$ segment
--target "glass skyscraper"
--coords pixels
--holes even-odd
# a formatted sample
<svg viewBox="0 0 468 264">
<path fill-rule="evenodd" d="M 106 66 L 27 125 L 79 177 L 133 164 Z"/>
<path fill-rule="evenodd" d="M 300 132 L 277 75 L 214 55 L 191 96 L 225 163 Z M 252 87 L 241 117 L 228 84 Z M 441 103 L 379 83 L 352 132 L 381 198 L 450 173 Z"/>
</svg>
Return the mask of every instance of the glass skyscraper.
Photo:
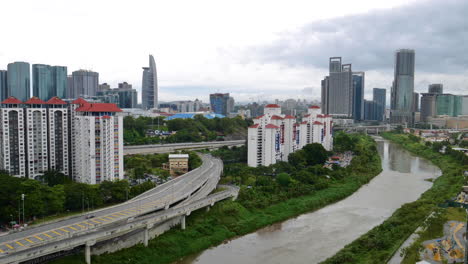
<svg viewBox="0 0 468 264">
<path fill-rule="evenodd" d="M 229 93 L 216 93 L 214 94 L 210 94 L 210 99 L 211 109 L 214 113 L 218 114 L 227 115 L 228 113 L 228 102 L 230 97 Z"/>
<path fill-rule="evenodd" d="M 27 101 L 30 97 L 30 64 L 26 62 L 15 62 L 8 64 L 7 80 L 7 96 L 12 96 L 22 101 Z"/>
<path fill-rule="evenodd" d="M 395 60 L 394 79 L 391 91 L 391 112 L 390 121 L 393 123 L 406 123 L 413 124 L 413 108 L 414 79 L 415 65 L 415 54 L 414 50 L 406 49 L 400 49 L 395 54 Z"/>
<path fill-rule="evenodd" d="M 386 89 L 380 88 L 374 88 L 373 91 L 373 100 L 375 103 L 374 112 L 375 120 L 380 121 L 384 121 L 385 112 L 386 104 Z"/>
<path fill-rule="evenodd" d="M 157 74 L 155 61 L 153 56 L 149 54 L 149 67 L 143 67 L 142 86 L 142 105 L 144 109 L 158 108 L 158 89 Z"/>
<path fill-rule="evenodd" d="M 60 98 L 65 98 L 66 94 L 65 94 L 67 86 L 67 67 L 61 66 L 53 66 L 41 64 L 33 64 L 32 68 L 33 76 L 33 95 L 41 99 L 46 101 L 55 96 L 57 96 Z"/>
<path fill-rule="evenodd" d="M 72 88 L 70 92 L 67 97 L 71 98 L 86 97 L 96 96 L 98 88 L 99 82 L 99 73 L 87 70 L 79 70 L 72 73 Z"/>
<path fill-rule="evenodd" d="M 5 100 L 8 96 L 7 89 L 7 71 L 5 70 L 0 70 L 0 101 L 1 101 Z"/>
<path fill-rule="evenodd" d="M 354 120 L 364 120 L 364 87 L 365 79 L 364 81 L 365 76 L 364 72 L 353 72 L 353 89 L 354 93 L 353 98 L 353 116 Z"/>
</svg>

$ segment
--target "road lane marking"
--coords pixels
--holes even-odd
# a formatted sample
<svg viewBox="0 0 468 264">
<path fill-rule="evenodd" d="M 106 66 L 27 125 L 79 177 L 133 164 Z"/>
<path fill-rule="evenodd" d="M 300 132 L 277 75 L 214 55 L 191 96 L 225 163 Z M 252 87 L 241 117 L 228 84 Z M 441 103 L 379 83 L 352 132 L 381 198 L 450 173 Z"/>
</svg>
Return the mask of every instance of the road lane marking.
<svg viewBox="0 0 468 264">
<path fill-rule="evenodd" d="M 71 232 L 63 228 L 58 229 L 66 233 L 67 233 Z"/>
<path fill-rule="evenodd" d="M 4 245 L 6 246 L 10 249 L 14 249 L 11 245 L 7 244 Z"/>
<path fill-rule="evenodd" d="M 0 253 L 4 253 L 5 252 L 1 249 L 0 248 Z"/>
<path fill-rule="evenodd" d="M 60 236 L 62 235 L 62 234 L 54 230 L 50 231 Z"/>
<path fill-rule="evenodd" d="M 46 233 L 42 233 L 42 235 L 44 235 L 49 238 L 54 238 Z"/>
<path fill-rule="evenodd" d="M 69 226 L 67 227 L 73 230 L 77 231 L 79 230 L 71 226 Z"/>
<path fill-rule="evenodd" d="M 24 247 L 24 244 L 20 243 L 22 242 L 16 241 L 15 240 L 16 244 L 17 244 Z"/>
<path fill-rule="evenodd" d="M 92 226 L 94 225 L 88 222 L 82 222 L 82 224 L 86 224 L 90 226 Z"/>
<path fill-rule="evenodd" d="M 32 236 L 36 238 L 39 240 L 43 241 L 43 239 L 36 235 Z"/>
<path fill-rule="evenodd" d="M 35 243 L 31 240 L 27 238 L 25 238 L 26 241 L 32 244 L 33 244 Z"/>
<path fill-rule="evenodd" d="M 116 214 L 112 214 L 114 215 L 110 215 L 117 218 L 121 215 Z"/>
<path fill-rule="evenodd" d="M 82 228 L 86 228 L 87 227 L 80 224 L 75 224 L 78 226 Z"/>
<path fill-rule="evenodd" d="M 92 219 L 91 221 L 99 224 L 102 223 L 96 220 Z"/>
</svg>

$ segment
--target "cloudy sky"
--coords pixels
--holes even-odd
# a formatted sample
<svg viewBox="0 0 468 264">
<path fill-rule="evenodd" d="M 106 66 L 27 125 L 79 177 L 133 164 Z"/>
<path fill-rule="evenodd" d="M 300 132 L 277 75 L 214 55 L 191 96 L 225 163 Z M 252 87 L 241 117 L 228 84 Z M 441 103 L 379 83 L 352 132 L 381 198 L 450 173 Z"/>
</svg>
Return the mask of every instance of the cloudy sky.
<svg viewBox="0 0 468 264">
<path fill-rule="evenodd" d="M 116 86 L 118 82 L 126 81 L 141 89 L 142 67 L 148 65 L 148 54 L 153 54 L 156 59 L 160 89 L 160 98 L 164 101 L 200 98 L 207 102 L 209 92 L 231 92 L 237 101 L 266 100 L 293 98 L 320 99 L 320 81 L 327 73 L 328 57 L 341 56 L 344 62 L 353 64 L 353 71 L 366 71 L 366 97 L 370 98 L 373 87 L 389 88 L 392 82 L 394 51 L 400 48 L 416 49 L 416 92 L 426 92 L 428 83 L 443 83 L 446 92 L 468 95 L 468 1 L 442 0 L 340 1 L 336 0 L 319 1 L 301 0 L 274 1 L 248 0 L 204 0 L 170 1 L 116 0 L 110 1 L 17 0 L 1 2 L 0 69 L 6 69 L 8 62 L 21 61 L 68 66 L 69 72 L 82 68 L 100 72 L 100 81 Z"/>
</svg>

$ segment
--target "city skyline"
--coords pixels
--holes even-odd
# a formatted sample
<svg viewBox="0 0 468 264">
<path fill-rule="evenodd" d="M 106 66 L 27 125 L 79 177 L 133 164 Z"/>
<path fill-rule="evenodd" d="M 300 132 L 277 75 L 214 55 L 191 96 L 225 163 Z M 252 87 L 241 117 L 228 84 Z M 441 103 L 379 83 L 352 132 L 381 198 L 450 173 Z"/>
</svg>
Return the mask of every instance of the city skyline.
<svg viewBox="0 0 468 264">
<path fill-rule="evenodd" d="M 186 12 L 187 17 L 178 22 L 172 19 L 165 23 L 158 23 L 168 17 L 162 14 L 175 8 L 172 4 L 129 5 L 117 1 L 112 15 L 137 14 L 139 19 L 103 23 L 110 14 L 99 12 L 107 2 L 100 3 L 89 10 L 80 5 L 68 16 L 59 15 L 69 11 L 65 5 L 55 3 L 49 11 L 34 2 L 18 1 L 23 3 L 6 3 L 5 8 L 11 11 L 0 19 L 4 24 L 20 10 L 24 11 L 25 21 L 18 25 L 17 30 L 30 25 L 39 14 L 47 19 L 62 19 L 64 26 L 59 29 L 65 36 L 60 41 L 53 35 L 46 48 L 44 44 L 23 46 L 8 42 L 2 44 L 0 55 L 0 69 L 5 69 L 6 64 L 15 61 L 26 61 L 32 64 L 39 63 L 68 66 L 69 71 L 84 68 L 99 72 L 102 80 L 114 86 L 124 80 L 132 84 L 141 93 L 141 67 L 148 53 L 157 56 L 161 100 L 168 101 L 189 99 L 203 93 L 206 102 L 210 93 L 229 92 L 240 102 L 259 98 L 274 99 L 285 99 L 292 93 L 301 98 L 319 99 L 320 82 L 327 70 L 324 62 L 327 57 L 339 55 L 354 63 L 355 67 L 366 72 L 366 87 L 377 87 L 390 88 L 392 76 L 392 52 L 399 48 L 414 48 L 418 54 L 415 81 L 415 92 L 424 92 L 429 83 L 444 83 L 447 92 L 457 94 L 467 88 L 466 59 L 457 55 L 464 54 L 464 48 L 457 40 L 466 33 L 466 22 L 461 18 L 468 6 L 460 0 L 441 3 L 434 1 L 411 1 L 403 6 L 404 0 L 388 3 L 376 3 L 368 1 L 358 1 L 351 6 L 346 3 L 337 10 L 335 2 L 317 5 L 313 12 L 306 12 L 299 9 L 311 10 L 306 2 L 279 4 L 270 3 L 271 11 L 265 13 L 265 22 L 258 22 L 254 14 L 261 8 L 262 4 L 254 4 L 242 23 L 236 24 L 234 19 L 221 4 L 212 7 L 219 24 L 210 29 L 212 18 L 200 19 Z M 110 39 L 117 35 L 125 37 L 111 47 L 105 43 L 87 42 L 78 38 L 76 43 L 64 42 L 78 25 L 87 27 L 89 36 L 101 39 Z M 140 35 L 153 26 L 156 33 L 141 43 L 131 45 L 129 40 L 140 39 Z M 395 22 L 405 17 L 411 12 L 415 15 L 410 28 Z M 144 14 L 151 14 L 156 8 L 162 16 L 150 24 Z M 198 10 L 210 4 L 203 1 L 196 4 L 188 4 L 187 9 Z M 446 45 L 438 45 L 447 39 L 443 33 L 449 27 L 452 36 Z M 288 15 L 279 21 L 273 21 L 282 13 L 294 13 L 295 17 Z M 242 9 L 247 3 L 241 2 L 228 8 Z M 28 43 L 26 33 L 14 42 Z M 368 88 L 364 97 L 369 100 L 373 94 Z M 186 45 L 184 39 L 196 39 L 192 45 Z M 339 39 L 349 38 L 354 40 L 347 44 Z M 393 30 L 386 30 L 385 23 L 394 26 Z M 8 27 L 5 34 L 16 36 Z M 40 36 L 33 32 L 33 37 L 47 37 L 50 33 Z M 109 31 L 96 30 L 104 25 Z M 117 53 L 120 63 L 113 63 Z M 59 45 L 66 45 L 68 49 L 59 49 Z M 433 59 L 441 63 L 428 63 Z M 386 32 L 385 37 L 377 33 Z"/>
</svg>

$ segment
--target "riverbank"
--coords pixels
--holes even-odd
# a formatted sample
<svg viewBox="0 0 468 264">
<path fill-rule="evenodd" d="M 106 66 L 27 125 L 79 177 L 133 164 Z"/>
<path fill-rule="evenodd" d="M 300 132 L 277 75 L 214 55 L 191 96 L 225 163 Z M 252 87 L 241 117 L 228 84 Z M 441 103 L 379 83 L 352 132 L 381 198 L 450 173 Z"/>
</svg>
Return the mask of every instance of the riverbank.
<svg viewBox="0 0 468 264">
<path fill-rule="evenodd" d="M 322 263 L 328 264 L 335 263 L 386 263 L 398 249 L 403 242 L 417 229 L 431 212 L 437 209 L 437 205 L 443 202 L 456 194 L 460 189 L 463 183 L 463 167 L 457 160 L 450 156 L 441 154 L 422 144 L 411 139 L 406 135 L 390 133 L 383 133 L 382 136 L 386 139 L 396 143 L 405 149 L 413 153 L 430 161 L 441 169 L 442 175 L 435 180 L 431 189 L 422 194 L 418 200 L 404 205 L 393 213 L 393 215 L 381 224 L 346 246 L 336 254 Z"/>
<path fill-rule="evenodd" d="M 352 194 L 381 172 L 381 160 L 377 152 L 376 143 L 369 137 L 362 137 L 365 142 L 365 148 L 360 150 L 360 155 L 372 158 L 365 163 L 359 163 L 359 155 L 352 160 L 359 168 L 350 169 L 349 174 L 341 179 L 331 182 L 327 188 L 315 191 L 310 194 L 290 199 L 262 208 L 246 208 L 239 202 L 228 201 L 217 204 L 207 213 L 201 211 L 192 213 L 187 220 L 187 230 L 173 229 L 152 240 L 146 248 L 140 245 L 111 254 L 93 256 L 93 263 L 170 263 L 213 246 L 217 245 L 229 239 L 250 233 L 263 227 L 309 212 L 316 210 L 343 199 Z M 52 263 L 83 263 L 83 257 L 81 255 L 64 258 Z"/>
</svg>

